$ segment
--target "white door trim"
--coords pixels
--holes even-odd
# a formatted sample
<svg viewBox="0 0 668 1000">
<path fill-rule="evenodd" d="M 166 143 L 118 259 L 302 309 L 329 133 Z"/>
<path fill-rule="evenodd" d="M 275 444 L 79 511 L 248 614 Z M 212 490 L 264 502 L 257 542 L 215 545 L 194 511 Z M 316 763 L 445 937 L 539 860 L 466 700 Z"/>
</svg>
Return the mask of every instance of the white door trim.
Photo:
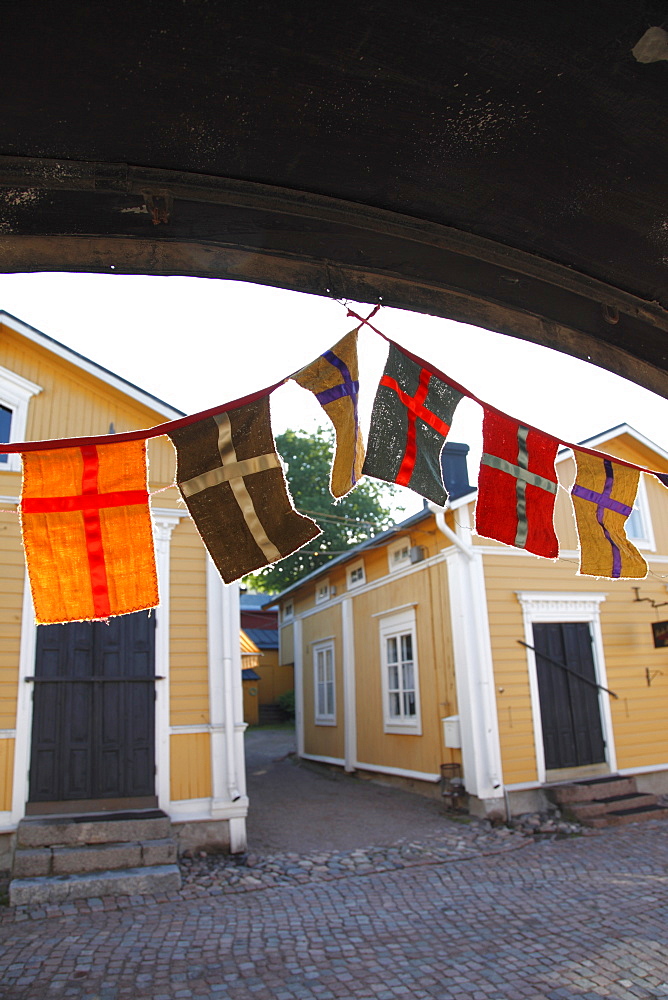
<svg viewBox="0 0 668 1000">
<path fill-rule="evenodd" d="M 592 649 L 597 683 L 603 687 L 608 686 L 600 619 L 600 604 L 606 600 L 606 593 L 589 593 L 518 591 L 516 595 L 522 608 L 525 641 L 529 646 L 534 646 L 533 623 L 585 622 L 590 624 L 592 639 Z M 540 704 L 535 656 L 531 649 L 526 649 L 532 713 L 537 773 L 537 779 L 542 785 L 546 780 L 546 770 Z M 606 761 L 613 774 L 617 769 L 612 720 L 608 695 L 599 688 L 598 701 L 606 752 Z"/>
</svg>

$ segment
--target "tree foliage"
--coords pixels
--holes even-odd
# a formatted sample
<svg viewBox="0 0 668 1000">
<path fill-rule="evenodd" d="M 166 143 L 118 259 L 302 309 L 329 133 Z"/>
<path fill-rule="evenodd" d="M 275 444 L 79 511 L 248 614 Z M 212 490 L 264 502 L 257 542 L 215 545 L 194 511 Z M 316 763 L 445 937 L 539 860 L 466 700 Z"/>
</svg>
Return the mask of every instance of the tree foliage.
<svg viewBox="0 0 668 1000">
<path fill-rule="evenodd" d="M 329 559 L 372 537 L 392 524 L 395 518 L 387 503 L 395 492 L 395 487 L 365 478 L 345 499 L 335 502 L 329 491 L 329 482 L 334 440 L 333 431 L 320 427 L 313 435 L 303 431 L 287 430 L 276 438 L 277 449 L 287 467 L 286 473 L 294 505 L 298 511 L 313 518 L 324 533 L 292 555 L 247 577 L 245 582 L 254 589 L 270 593 L 281 592 L 303 576 L 323 566 Z"/>
</svg>

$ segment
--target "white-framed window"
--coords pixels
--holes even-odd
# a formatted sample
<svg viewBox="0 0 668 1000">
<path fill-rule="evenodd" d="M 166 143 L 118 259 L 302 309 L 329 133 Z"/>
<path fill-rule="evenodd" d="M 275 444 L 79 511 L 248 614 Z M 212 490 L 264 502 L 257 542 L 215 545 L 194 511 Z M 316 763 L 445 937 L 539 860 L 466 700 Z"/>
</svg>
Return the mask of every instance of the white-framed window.
<svg viewBox="0 0 668 1000">
<path fill-rule="evenodd" d="M 41 387 L 7 369 L 0 367 L 0 442 L 10 443 L 25 440 L 29 402 L 31 397 L 42 391 Z M 21 467 L 20 454 L 4 454 L 0 453 L 0 471 L 19 471 Z"/>
<path fill-rule="evenodd" d="M 335 666 L 334 647 L 334 640 L 327 640 L 313 644 L 314 696 L 315 721 L 316 725 L 328 725 L 332 726 L 336 724 Z"/>
<path fill-rule="evenodd" d="M 347 586 L 349 590 L 363 585 L 366 581 L 365 574 L 365 568 L 363 560 L 359 560 L 359 561 L 350 565 L 347 571 Z"/>
<path fill-rule="evenodd" d="M 638 548 L 652 551 L 656 548 L 650 513 L 644 474 L 641 473 L 636 498 L 632 512 L 627 519 L 625 525 L 627 538 Z"/>
<path fill-rule="evenodd" d="M 294 616 L 294 604 L 291 600 L 283 605 L 282 614 L 282 620 L 284 623 L 293 620 Z"/>
<path fill-rule="evenodd" d="M 404 537 L 388 545 L 388 567 L 390 572 L 395 572 L 410 565 L 410 557 L 411 545 L 410 538 Z"/>
<path fill-rule="evenodd" d="M 416 619 L 414 607 L 379 620 L 381 661 L 381 672 L 384 714 L 384 730 L 388 733 L 406 733 L 416 735 L 421 734 L 421 723 L 419 689 L 419 677 L 417 653 Z"/>
<path fill-rule="evenodd" d="M 329 580 L 328 579 L 317 583 L 315 595 L 315 603 L 320 604 L 328 601 L 331 595 Z"/>
</svg>

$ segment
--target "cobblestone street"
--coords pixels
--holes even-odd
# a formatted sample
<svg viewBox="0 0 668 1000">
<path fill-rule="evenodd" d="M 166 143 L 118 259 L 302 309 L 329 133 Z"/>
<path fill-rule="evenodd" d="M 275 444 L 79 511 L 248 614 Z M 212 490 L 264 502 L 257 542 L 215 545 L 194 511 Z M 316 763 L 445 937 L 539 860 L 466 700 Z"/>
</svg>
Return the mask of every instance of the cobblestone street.
<svg viewBox="0 0 668 1000">
<path fill-rule="evenodd" d="M 496 998 L 668 998 L 668 826 L 660 821 L 592 833 L 583 837 L 535 840 L 517 833 L 501 833 L 445 821 L 441 841 L 409 842 L 380 851 L 360 850 L 305 856 L 246 859 L 251 865 L 196 863 L 185 867 L 185 887 L 173 897 L 125 897 L 66 904 L 41 910 L 5 909 L 0 918 L 0 997 L 9 1000 L 187 1000 L 198 997 L 238 1000 L 328 1000 L 335 998 L 422 998 L 488 1000 Z"/>
</svg>

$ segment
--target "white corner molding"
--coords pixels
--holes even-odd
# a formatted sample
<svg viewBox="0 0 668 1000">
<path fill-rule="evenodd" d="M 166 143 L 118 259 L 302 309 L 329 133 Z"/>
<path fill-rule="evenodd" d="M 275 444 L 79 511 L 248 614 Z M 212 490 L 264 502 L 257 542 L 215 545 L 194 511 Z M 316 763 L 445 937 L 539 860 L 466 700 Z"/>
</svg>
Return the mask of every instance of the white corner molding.
<svg viewBox="0 0 668 1000">
<path fill-rule="evenodd" d="M 170 594 L 170 560 L 172 532 L 181 520 L 180 512 L 152 509 L 152 517 L 160 600 L 159 606 L 156 610 L 155 649 L 155 674 L 164 679 L 155 681 L 156 794 L 160 808 L 169 813 L 171 793 L 170 784 Z"/>
<path fill-rule="evenodd" d="M 229 820 L 231 853 L 242 853 L 247 846 L 245 817 L 247 812 L 243 734 L 242 683 L 241 669 L 239 593 L 238 584 L 225 585 L 207 554 L 207 619 L 209 662 L 209 705 L 212 787 L 211 816 L 215 819 L 225 818 Z M 235 804 L 239 814 L 233 816 Z"/>
<path fill-rule="evenodd" d="M 26 678 L 34 674 L 36 647 L 36 629 L 34 609 L 28 575 L 26 569 L 24 577 L 24 586 L 20 646 L 17 700 L 16 729 L 11 820 L 15 826 L 23 818 L 29 790 L 30 749 L 32 730 L 33 701 L 32 696 L 33 685 L 26 682 Z"/>
<path fill-rule="evenodd" d="M 295 713 L 297 752 L 298 757 L 304 756 L 305 745 L 304 726 L 304 697 L 303 674 L 303 638 L 302 621 L 297 616 L 293 623 L 293 647 L 295 706 Z"/>
<path fill-rule="evenodd" d="M 503 796 L 503 781 L 498 720 L 494 690 L 494 674 L 487 606 L 483 559 L 472 544 L 469 507 L 463 505 L 458 512 L 456 533 L 458 541 L 446 554 L 447 570 L 458 706 L 461 721 L 463 770 L 466 790 L 481 799 L 495 799 Z"/>
<path fill-rule="evenodd" d="M 355 665 L 354 619 L 352 598 L 345 598 L 341 604 L 342 624 L 343 695 L 344 708 L 343 712 L 345 770 L 350 773 L 356 769 L 357 749 L 357 727 Z"/>
</svg>

